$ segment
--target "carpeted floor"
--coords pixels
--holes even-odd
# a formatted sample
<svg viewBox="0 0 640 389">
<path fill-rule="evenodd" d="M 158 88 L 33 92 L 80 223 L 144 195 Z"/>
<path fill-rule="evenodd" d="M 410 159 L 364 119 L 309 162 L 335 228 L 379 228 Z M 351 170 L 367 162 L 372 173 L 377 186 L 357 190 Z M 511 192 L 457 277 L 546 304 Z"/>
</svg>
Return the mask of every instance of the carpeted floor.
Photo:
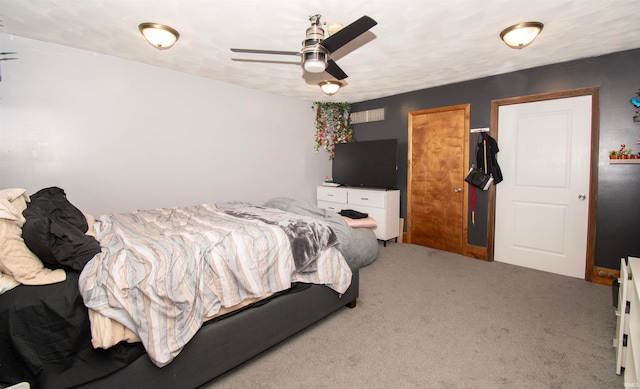
<svg viewBox="0 0 640 389">
<path fill-rule="evenodd" d="M 361 270 L 360 295 L 356 309 L 344 309 L 203 387 L 207 389 L 222 388 L 551 388 L 624 388 L 623 378 L 615 374 L 615 348 L 611 345 L 615 332 L 615 318 L 610 287 L 591 283 L 581 280 L 495 262 L 485 262 L 410 244 L 390 243 L 381 247 L 377 261 Z"/>
</svg>

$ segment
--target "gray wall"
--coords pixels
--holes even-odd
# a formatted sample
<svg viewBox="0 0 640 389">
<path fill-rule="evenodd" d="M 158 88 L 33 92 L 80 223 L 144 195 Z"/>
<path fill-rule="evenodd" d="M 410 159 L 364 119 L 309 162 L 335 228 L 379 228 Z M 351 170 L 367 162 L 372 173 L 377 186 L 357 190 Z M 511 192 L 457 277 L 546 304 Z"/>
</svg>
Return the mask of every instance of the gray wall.
<svg viewBox="0 0 640 389">
<path fill-rule="evenodd" d="M 633 123 L 632 118 L 635 110 L 629 101 L 640 88 L 640 49 L 628 51 L 536 68 L 407 93 L 389 97 L 352 104 L 353 112 L 384 107 L 386 111 L 384 121 L 354 125 L 354 134 L 357 141 L 379 139 L 396 138 L 400 141 L 398 186 L 402 193 L 401 214 L 406 215 L 408 115 L 410 111 L 471 103 L 470 128 L 489 127 L 491 100 L 588 87 L 600 87 L 600 120 L 598 202 L 597 216 L 595 266 L 617 269 L 621 257 L 640 256 L 640 164 L 630 165 L 608 165 L 608 151 L 624 143 L 638 153 L 640 145 L 635 143 L 640 137 L 640 123 Z M 468 240 L 470 244 L 487 247 L 487 193 L 477 193 L 475 226 L 470 223 Z M 426 65 L 425 77 L 429 77 Z"/>
</svg>

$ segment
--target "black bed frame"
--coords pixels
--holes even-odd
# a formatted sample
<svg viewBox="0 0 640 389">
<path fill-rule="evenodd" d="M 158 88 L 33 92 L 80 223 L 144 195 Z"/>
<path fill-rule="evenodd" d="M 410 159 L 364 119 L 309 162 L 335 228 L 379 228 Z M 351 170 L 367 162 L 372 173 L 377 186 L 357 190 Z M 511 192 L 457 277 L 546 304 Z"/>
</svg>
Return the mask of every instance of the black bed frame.
<svg viewBox="0 0 640 389">
<path fill-rule="evenodd" d="M 193 389 L 207 383 L 217 377 L 250 359 L 345 306 L 354 309 L 359 291 L 359 271 L 354 268 L 351 286 L 342 296 L 324 285 L 313 285 L 299 292 L 281 295 L 264 304 L 249 308 L 228 317 L 203 326 L 173 361 L 162 369 L 155 366 L 145 354 L 126 367 L 104 378 L 79 386 L 79 388 L 95 389 L 130 388 L 156 388 L 163 387 Z"/>
</svg>

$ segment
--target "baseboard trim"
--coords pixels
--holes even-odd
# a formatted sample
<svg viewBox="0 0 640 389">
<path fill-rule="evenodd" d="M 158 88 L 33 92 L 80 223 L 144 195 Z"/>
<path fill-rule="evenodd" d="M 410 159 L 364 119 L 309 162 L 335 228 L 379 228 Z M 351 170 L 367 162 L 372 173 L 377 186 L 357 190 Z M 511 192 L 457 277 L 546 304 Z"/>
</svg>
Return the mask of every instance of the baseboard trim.
<svg viewBox="0 0 640 389">
<path fill-rule="evenodd" d="M 463 255 L 472 258 L 483 260 L 487 260 L 487 248 L 485 247 L 477 246 L 466 244 L 463 249 Z"/>
<path fill-rule="evenodd" d="M 595 283 L 611 286 L 614 280 L 620 278 L 620 271 L 617 270 L 599 267 L 594 267 L 591 280 L 586 280 Z M 463 249 L 463 255 L 467 257 L 483 260 L 487 260 L 487 248 L 485 247 L 477 246 L 466 244 Z M 404 237 L 403 241 L 406 241 L 406 234 L 405 232 Z"/>
<path fill-rule="evenodd" d="M 614 280 L 620 278 L 620 271 L 618 270 L 611 269 L 599 267 L 594 267 L 593 272 L 592 282 L 594 283 L 606 285 L 611 286 Z"/>
</svg>

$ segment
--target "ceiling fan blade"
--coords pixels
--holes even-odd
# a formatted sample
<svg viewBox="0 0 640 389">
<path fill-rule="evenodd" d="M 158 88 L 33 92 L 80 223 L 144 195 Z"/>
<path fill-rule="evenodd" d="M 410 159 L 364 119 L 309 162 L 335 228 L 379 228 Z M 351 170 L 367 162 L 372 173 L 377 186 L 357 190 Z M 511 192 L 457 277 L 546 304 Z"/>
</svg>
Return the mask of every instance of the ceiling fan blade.
<svg viewBox="0 0 640 389">
<path fill-rule="evenodd" d="M 231 58 L 232 61 L 240 62 L 259 63 L 285 64 L 300 65 L 301 65 L 300 61 L 281 61 L 267 60 L 251 59 Z"/>
<path fill-rule="evenodd" d="M 348 77 L 346 73 L 332 60 L 331 59 L 327 61 L 327 66 L 325 70 L 325 71 L 338 80 L 340 80 L 344 79 Z"/>
<path fill-rule="evenodd" d="M 231 52 L 242 53 L 267 54 L 284 55 L 300 55 L 300 52 L 296 51 L 285 51 L 265 50 L 243 49 L 235 48 L 231 48 Z"/>
<path fill-rule="evenodd" d="M 378 23 L 368 16 L 364 16 L 343 28 L 334 34 L 325 39 L 320 44 L 331 53 L 335 52 L 337 50 L 370 29 Z"/>
</svg>

